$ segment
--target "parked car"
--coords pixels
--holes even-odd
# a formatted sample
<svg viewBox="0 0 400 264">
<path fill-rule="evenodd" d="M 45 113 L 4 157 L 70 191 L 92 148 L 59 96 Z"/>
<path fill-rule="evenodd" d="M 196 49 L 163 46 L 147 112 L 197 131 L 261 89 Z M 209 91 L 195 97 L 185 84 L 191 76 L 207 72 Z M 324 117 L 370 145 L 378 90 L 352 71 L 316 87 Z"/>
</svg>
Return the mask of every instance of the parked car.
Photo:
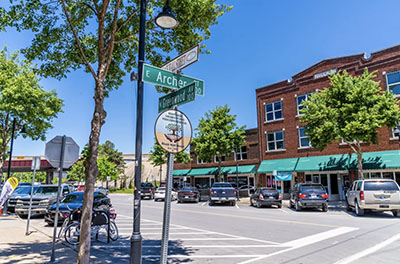
<svg viewBox="0 0 400 264">
<path fill-rule="evenodd" d="M 56 202 L 57 198 L 58 186 L 57 184 L 45 184 L 43 185 L 39 185 L 35 191 L 32 197 L 32 204 L 31 211 L 32 215 L 35 214 L 45 214 L 47 207 L 52 204 Z M 23 217 L 28 215 L 29 206 L 30 200 L 30 196 L 25 196 L 17 200 L 15 207 L 15 211 L 19 216 Z M 60 194 L 60 199 L 71 192 L 73 188 L 71 185 L 63 184 L 62 183 L 61 188 L 62 192 Z"/>
<path fill-rule="evenodd" d="M 275 188 L 267 187 L 259 187 L 261 188 L 257 188 L 255 192 L 251 195 L 250 200 L 250 205 L 252 206 L 256 206 L 259 208 L 264 206 L 271 207 L 272 205 L 276 205 L 279 208 L 283 207 L 282 206 L 282 197 L 279 193 Z"/>
<path fill-rule="evenodd" d="M 165 187 L 161 187 L 157 189 L 154 194 L 154 201 L 163 200 L 165 200 L 165 195 L 166 189 Z M 176 191 L 172 190 L 171 197 L 172 195 L 172 201 L 178 199 L 178 195 Z"/>
<path fill-rule="evenodd" d="M 247 197 L 253 195 L 255 191 L 255 187 L 250 185 L 243 185 L 245 186 L 240 186 L 239 189 L 239 195 L 242 197 Z"/>
<path fill-rule="evenodd" d="M 10 196 L 7 203 L 7 208 L 8 212 L 14 213 L 15 211 L 15 207 L 17 203 L 17 201 L 25 197 L 30 197 L 31 187 L 31 185 L 23 185 L 21 186 L 19 185 Z M 34 192 L 37 190 L 38 186 L 34 186 Z"/>
<path fill-rule="evenodd" d="M 198 203 L 200 200 L 200 193 L 197 188 L 193 187 L 186 187 L 178 191 L 178 198 L 177 202 L 179 203 L 184 202 L 194 202 Z"/>
<path fill-rule="evenodd" d="M 77 185 L 74 190 L 75 191 L 84 191 L 85 189 L 85 185 Z"/>
<path fill-rule="evenodd" d="M 215 204 L 216 203 L 228 203 L 233 206 L 236 205 L 236 198 L 237 200 L 236 193 L 236 189 L 232 187 L 233 186 L 229 183 L 223 182 L 215 182 L 212 186 L 210 192 L 210 196 L 209 205 L 211 206 Z"/>
<path fill-rule="evenodd" d="M 295 185 L 293 189 L 290 193 L 289 208 L 295 207 L 296 211 L 300 211 L 303 208 L 321 208 L 323 212 L 328 212 L 328 195 L 326 192 L 326 190 L 322 184 L 310 183 L 300 183 Z"/>
<path fill-rule="evenodd" d="M 64 197 L 60 202 L 59 209 L 58 224 L 61 224 L 69 215 L 73 210 L 78 208 L 82 208 L 83 202 L 84 192 L 72 192 Z M 112 207 L 111 203 L 110 198 L 105 195 L 104 193 L 95 191 L 94 196 L 93 208 L 108 209 Z M 54 224 L 55 215 L 56 207 L 55 203 L 47 208 L 44 218 L 45 222 L 49 224 Z"/>
<path fill-rule="evenodd" d="M 363 180 L 355 180 L 349 189 L 346 194 L 347 210 L 350 211 L 354 209 L 357 216 L 362 216 L 366 210 L 381 211 L 391 211 L 396 218 L 400 209 L 400 189 L 398 184 L 394 180 L 386 179 L 367 179 Z"/>
<path fill-rule="evenodd" d="M 99 187 L 95 187 L 94 191 L 102 192 L 104 195 L 108 195 L 109 194 L 109 190 L 108 189 L 101 186 L 97 186 Z"/>
<path fill-rule="evenodd" d="M 141 182 L 141 197 L 142 199 L 146 197 L 150 198 L 148 199 L 153 199 L 154 197 L 155 188 L 154 187 L 152 183 L 147 182 L 143 182 L 142 184 Z"/>
</svg>

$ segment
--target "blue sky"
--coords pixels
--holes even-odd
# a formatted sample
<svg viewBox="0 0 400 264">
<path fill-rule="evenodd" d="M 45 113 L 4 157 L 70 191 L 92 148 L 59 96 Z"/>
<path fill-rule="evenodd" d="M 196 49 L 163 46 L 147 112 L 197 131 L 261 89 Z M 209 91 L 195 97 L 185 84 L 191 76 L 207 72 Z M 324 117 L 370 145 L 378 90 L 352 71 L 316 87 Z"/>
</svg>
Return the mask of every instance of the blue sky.
<svg viewBox="0 0 400 264">
<path fill-rule="evenodd" d="M 205 97 L 198 96 L 195 101 L 179 107 L 191 121 L 193 128 L 197 127 L 198 121 L 206 112 L 219 106 L 228 105 L 237 117 L 237 125 L 255 129 L 257 122 L 255 89 L 276 82 L 284 80 L 324 59 L 360 53 L 369 53 L 400 44 L 398 11 L 400 10 L 400 0 L 353 0 L 319 1 L 315 0 L 293 1 L 244 0 L 238 1 L 221 0 L 217 2 L 235 6 L 232 10 L 219 19 L 219 24 L 211 27 L 211 38 L 204 42 L 212 54 L 201 54 L 198 62 L 184 69 L 183 73 L 205 81 Z M 54 128 L 47 132 L 47 141 L 58 135 L 66 135 L 72 137 L 82 148 L 88 141 L 93 110 L 93 92 L 94 86 L 91 75 L 78 71 L 69 74 L 67 79 L 59 81 L 52 79 L 41 79 L 41 86 L 47 90 L 56 89 L 59 97 L 63 99 L 65 104 L 63 111 L 53 123 Z M 112 92 L 105 102 L 107 118 L 101 134 L 101 143 L 107 140 L 111 140 L 122 153 L 135 153 L 136 83 L 127 79 L 118 90 Z M 154 123 L 158 115 L 158 99 L 161 95 L 157 94 L 153 85 L 145 84 L 144 102 L 143 153 L 148 153 L 153 146 L 154 138 Z M 26 32 L 16 32 L 10 29 L 6 32 L 0 33 L 0 47 L 7 45 L 9 52 L 25 47 L 31 38 L 31 34 Z M 19 138 L 14 143 L 13 156 L 44 154 L 45 142 Z"/>
</svg>

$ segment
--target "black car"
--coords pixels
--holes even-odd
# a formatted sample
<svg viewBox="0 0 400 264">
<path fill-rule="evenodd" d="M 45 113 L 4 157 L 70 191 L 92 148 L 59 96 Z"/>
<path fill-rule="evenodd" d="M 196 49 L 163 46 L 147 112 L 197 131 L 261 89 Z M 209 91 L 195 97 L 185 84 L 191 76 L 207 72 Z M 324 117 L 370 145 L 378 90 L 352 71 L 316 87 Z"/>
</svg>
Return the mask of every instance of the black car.
<svg viewBox="0 0 400 264">
<path fill-rule="evenodd" d="M 152 183 L 147 182 L 143 182 L 142 184 L 141 182 L 141 197 L 143 198 L 147 197 L 152 200 L 153 198 L 154 200 L 154 195 L 155 189 Z"/>
<path fill-rule="evenodd" d="M 300 211 L 303 208 L 321 208 L 324 212 L 328 212 L 328 195 L 325 188 L 322 184 L 310 183 L 301 183 L 295 185 L 293 189 L 290 193 L 289 208 L 295 207 L 296 211 Z"/>
<path fill-rule="evenodd" d="M 77 208 L 82 208 L 83 202 L 84 192 L 73 192 L 64 197 L 62 201 L 60 202 L 59 209 L 58 224 L 60 224 L 69 216 L 70 212 Z M 111 206 L 110 198 L 104 195 L 104 193 L 95 191 L 94 196 L 93 208 L 109 209 L 112 205 Z M 54 224 L 55 213 L 56 209 L 56 203 L 47 208 L 44 219 L 48 224 Z"/>
<path fill-rule="evenodd" d="M 194 202 L 198 203 L 200 200 L 200 193 L 197 188 L 193 187 L 186 187 L 178 191 L 178 198 L 177 202 L 179 203 L 184 202 Z"/>
<path fill-rule="evenodd" d="M 264 206 L 269 207 L 273 205 L 277 206 L 279 208 L 283 207 L 282 206 L 282 200 L 281 196 L 277 190 L 273 188 L 269 187 L 259 187 L 261 188 L 257 188 L 255 192 L 251 195 L 250 200 L 250 205 L 252 206 L 256 206 L 259 208 Z"/>
</svg>

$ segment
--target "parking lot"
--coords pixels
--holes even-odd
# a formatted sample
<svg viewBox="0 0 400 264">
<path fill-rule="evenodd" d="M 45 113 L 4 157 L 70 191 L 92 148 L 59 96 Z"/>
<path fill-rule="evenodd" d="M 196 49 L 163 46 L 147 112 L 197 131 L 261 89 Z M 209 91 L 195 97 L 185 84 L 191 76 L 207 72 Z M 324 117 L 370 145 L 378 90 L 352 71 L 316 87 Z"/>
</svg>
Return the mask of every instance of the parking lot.
<svg viewBox="0 0 400 264">
<path fill-rule="evenodd" d="M 389 213 L 372 213 L 362 217 L 355 216 L 353 212 L 348 212 L 339 204 L 331 203 L 330 210 L 325 213 L 318 210 L 304 210 L 300 212 L 287 208 L 251 208 L 245 198 L 235 206 L 218 205 L 210 207 L 207 202 L 178 204 L 174 201 L 172 205 L 170 236 L 168 258 L 170 263 L 315 263 L 319 262 L 330 263 L 398 263 L 398 252 L 400 248 L 400 217 L 394 217 Z M 120 234 L 120 239 L 107 245 L 104 240 L 93 242 L 91 252 L 96 263 L 129 263 L 130 237 L 132 230 L 132 196 L 111 194 L 111 200 L 118 213 L 116 221 Z M 143 239 L 143 263 L 159 263 L 162 229 L 163 202 L 155 202 L 151 200 L 143 200 L 142 205 L 141 232 Z M 37 217 L 31 223 L 51 234 L 52 228 L 45 225 L 43 219 Z"/>
</svg>

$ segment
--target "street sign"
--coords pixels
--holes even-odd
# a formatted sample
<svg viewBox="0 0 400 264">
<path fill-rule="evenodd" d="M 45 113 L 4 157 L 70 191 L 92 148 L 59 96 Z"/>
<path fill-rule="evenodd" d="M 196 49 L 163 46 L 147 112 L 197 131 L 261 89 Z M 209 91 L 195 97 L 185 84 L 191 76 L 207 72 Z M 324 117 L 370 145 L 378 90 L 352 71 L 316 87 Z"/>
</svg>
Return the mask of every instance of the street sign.
<svg viewBox="0 0 400 264">
<path fill-rule="evenodd" d="M 177 71 L 182 69 L 198 61 L 199 57 L 199 44 L 196 45 L 183 53 L 179 55 L 175 58 L 164 64 L 161 68 L 162 69 L 170 71 L 176 73 Z"/>
<path fill-rule="evenodd" d="M 33 157 L 32 162 L 31 169 L 34 170 L 40 170 L 40 159 L 41 161 L 40 157 Z"/>
<path fill-rule="evenodd" d="M 195 94 L 203 96 L 204 94 L 204 81 L 202 80 L 187 76 L 178 74 L 152 66 L 153 65 L 143 64 L 143 74 L 142 81 L 156 85 L 174 89 L 181 89 L 194 82 L 196 86 Z"/>
<path fill-rule="evenodd" d="M 58 168 L 60 165 L 61 152 L 62 144 L 62 136 L 57 136 L 53 138 L 53 139 L 46 143 L 45 152 L 45 156 L 46 158 L 52 166 Z M 79 156 L 79 147 L 71 137 L 66 137 L 65 146 L 64 161 L 63 168 L 68 168 L 78 160 Z"/>
<path fill-rule="evenodd" d="M 158 111 L 159 113 L 163 111 L 171 108 L 174 106 L 178 106 L 195 100 L 195 83 L 192 83 L 187 86 L 172 93 L 166 95 L 159 98 L 159 106 Z"/>
<path fill-rule="evenodd" d="M 191 124 L 189 120 L 184 113 L 174 109 L 172 110 L 167 110 L 160 114 L 156 121 L 155 126 L 155 133 L 156 139 L 159 145 L 165 150 L 170 153 L 178 153 L 184 151 L 190 143 L 192 135 L 192 128 Z"/>
</svg>

